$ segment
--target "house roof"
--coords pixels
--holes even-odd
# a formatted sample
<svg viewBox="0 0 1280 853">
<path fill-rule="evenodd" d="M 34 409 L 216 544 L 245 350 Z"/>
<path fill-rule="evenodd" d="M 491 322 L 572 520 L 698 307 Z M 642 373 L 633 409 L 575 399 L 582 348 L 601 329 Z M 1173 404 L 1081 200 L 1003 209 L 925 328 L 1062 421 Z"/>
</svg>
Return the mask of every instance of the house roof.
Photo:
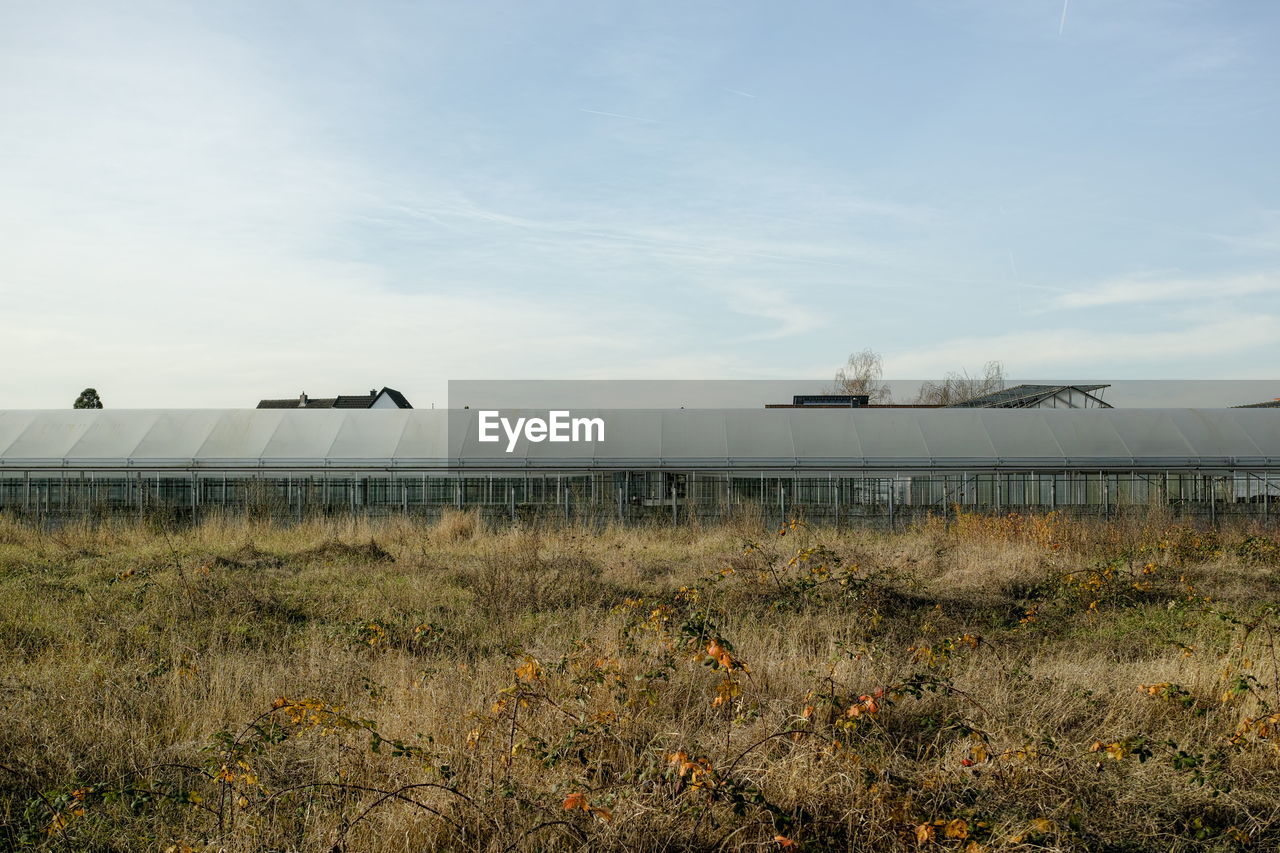
<svg viewBox="0 0 1280 853">
<path fill-rule="evenodd" d="M 411 405 L 401 392 L 384 386 L 380 391 L 373 391 L 365 395 L 341 395 L 331 398 L 311 398 L 303 394 L 296 398 L 260 400 L 256 408 L 261 409 L 371 409 L 376 401 L 384 395 L 400 409 L 412 409 Z"/>
<path fill-rule="evenodd" d="M 305 406 L 300 405 L 300 398 L 278 399 L 268 399 L 260 400 L 256 408 L 263 409 L 335 408 L 336 398 L 312 398 L 308 397 Z"/>
</svg>

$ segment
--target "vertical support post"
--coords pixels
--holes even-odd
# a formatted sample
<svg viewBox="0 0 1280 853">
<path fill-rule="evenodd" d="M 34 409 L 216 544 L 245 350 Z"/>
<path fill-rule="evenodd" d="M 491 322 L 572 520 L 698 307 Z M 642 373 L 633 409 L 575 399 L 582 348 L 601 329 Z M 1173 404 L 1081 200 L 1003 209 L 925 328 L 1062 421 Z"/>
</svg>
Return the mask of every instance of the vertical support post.
<svg viewBox="0 0 1280 853">
<path fill-rule="evenodd" d="M 687 490 L 687 522 L 696 516 L 697 513 L 698 499 L 696 483 L 696 471 L 690 472 Z"/>
<path fill-rule="evenodd" d="M 888 490 L 888 507 L 890 530 L 892 532 L 896 530 L 895 517 L 895 478 L 890 476 Z"/>
<path fill-rule="evenodd" d="M 1216 509 L 1215 480 L 1214 476 L 1210 473 L 1208 480 L 1210 503 L 1210 510 L 1211 524 L 1216 528 L 1217 524 Z"/>
</svg>

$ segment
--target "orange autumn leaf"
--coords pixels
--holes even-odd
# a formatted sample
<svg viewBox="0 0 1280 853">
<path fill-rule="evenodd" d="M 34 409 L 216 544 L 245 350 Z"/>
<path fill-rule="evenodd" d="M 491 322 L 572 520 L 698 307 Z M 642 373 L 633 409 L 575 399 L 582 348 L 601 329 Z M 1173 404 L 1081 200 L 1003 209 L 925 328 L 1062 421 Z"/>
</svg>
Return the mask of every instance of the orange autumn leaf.
<svg viewBox="0 0 1280 853">
<path fill-rule="evenodd" d="M 541 668 L 537 661 L 532 658 L 526 658 L 524 662 L 514 670 L 516 675 L 521 681 L 532 682 L 538 680 L 541 676 Z"/>
<path fill-rule="evenodd" d="M 780 835 L 775 835 L 774 840 L 782 849 L 788 849 L 796 847 L 796 843 L 794 840 L 779 834 Z"/>
<path fill-rule="evenodd" d="M 708 656 L 712 658 L 722 667 L 727 670 L 732 668 L 733 664 L 733 659 L 729 651 L 716 639 L 712 639 L 708 644 L 706 650 Z"/>
</svg>

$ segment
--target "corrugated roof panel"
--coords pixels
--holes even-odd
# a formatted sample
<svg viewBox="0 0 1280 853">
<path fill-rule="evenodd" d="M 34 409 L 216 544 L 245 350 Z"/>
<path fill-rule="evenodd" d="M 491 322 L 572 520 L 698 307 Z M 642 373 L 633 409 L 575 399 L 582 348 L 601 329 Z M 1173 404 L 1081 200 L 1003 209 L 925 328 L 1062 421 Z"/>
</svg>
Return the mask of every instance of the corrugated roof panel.
<svg viewBox="0 0 1280 853">
<path fill-rule="evenodd" d="M 119 460 L 132 458 L 135 450 L 155 423 L 155 419 L 132 417 L 131 413 L 109 410 L 94 418 L 88 427 L 75 443 L 64 455 L 70 460 Z"/>
<path fill-rule="evenodd" d="M 260 458 L 275 460 L 322 460 L 330 456 L 330 448 L 345 422 L 345 413 L 328 409 L 312 411 L 295 409 L 278 412 L 281 416 L 276 428 L 260 451 Z"/>
<path fill-rule="evenodd" d="M 729 455 L 724 413 L 712 410 L 679 410 L 661 412 L 661 454 L 662 458 L 719 461 L 727 459 Z"/>
<path fill-rule="evenodd" d="M 524 458 L 532 464 L 542 464 L 553 465 L 558 460 L 563 460 L 567 464 L 575 465 L 588 464 L 594 459 L 597 449 L 595 444 L 585 441 L 550 441 L 550 411 L 544 410 L 522 412 L 526 416 L 548 421 L 548 433 L 544 440 L 537 442 L 523 441 L 524 451 Z M 564 412 L 565 426 L 561 428 L 562 434 L 572 437 L 572 418 L 590 418 L 596 415 L 578 410 L 555 410 Z M 580 426 L 580 437 L 584 434 Z M 504 438 L 503 447 L 507 444 Z"/>
<path fill-rule="evenodd" d="M 937 411 L 938 417 L 917 420 L 917 424 L 930 457 L 935 460 L 950 460 L 957 464 L 970 460 L 988 460 L 996 458 L 997 454 L 986 426 L 990 414 L 979 410 L 954 409 Z M 1003 412 L 998 414 L 1025 414 L 1025 412 Z"/>
<path fill-rule="evenodd" d="M 662 412 L 653 410 L 633 410 L 627 412 L 625 417 L 620 417 L 618 412 L 602 412 L 588 411 L 582 414 L 589 416 L 601 415 L 606 421 L 605 441 L 595 446 L 595 459 L 638 465 L 655 464 L 663 456 Z"/>
<path fill-rule="evenodd" d="M 370 458 L 389 460 L 393 458 L 404 434 L 407 421 L 397 410 L 368 410 L 369 417 L 359 410 L 334 410 L 339 418 L 338 427 L 327 449 L 326 457 L 334 461 Z"/>
<path fill-rule="evenodd" d="M 1280 409 L 1258 408 L 1260 409 L 1232 409 L 1232 422 L 1247 434 L 1263 455 L 1271 460 L 1271 464 L 1280 464 Z"/>
<path fill-rule="evenodd" d="M 31 424 L 41 413 L 28 410 L 21 410 L 17 411 L 0 411 L 0 458 L 3 458 L 11 445 Z"/>
<path fill-rule="evenodd" d="M 1212 417 L 1203 410 L 1167 410 L 1168 418 L 1189 446 L 1193 455 L 1200 457 L 1226 456 L 1240 458 L 1259 458 L 1264 455 L 1257 444 L 1233 417 Z"/>
<path fill-rule="evenodd" d="M 1182 459 L 1198 455 L 1175 425 L 1166 410 L 1110 410 L 1109 415 L 1111 424 L 1134 458 L 1161 459 Z"/>
<path fill-rule="evenodd" d="M 853 420 L 863 455 L 869 461 L 891 463 L 898 461 L 919 463 L 931 459 L 931 454 L 920 427 L 919 413 L 941 414 L 941 410 L 923 410 L 855 409 L 848 414 Z"/>
<path fill-rule="evenodd" d="M 530 443 L 522 438 L 513 454 L 505 454 L 506 440 L 480 446 L 474 434 L 475 412 L 403 410 L 200 410 L 0 412 L 0 464 L 9 467 L 148 465 L 323 466 L 327 460 L 346 466 L 388 467 L 397 461 L 436 468 L 461 458 L 467 466 L 513 466 L 712 467 L 723 465 L 739 469 L 800 466 L 911 468 L 998 465 L 1056 468 L 1280 465 L 1280 412 L 1274 409 L 1154 410 L 991 410 L 763 409 L 759 410 L 573 411 L 575 417 L 603 416 L 606 426 L 604 443 Z M 472 434 L 458 442 L 454 423 L 471 425 Z M 546 417 L 546 410 L 502 414 Z"/>
<path fill-rule="evenodd" d="M 850 410 L 824 410 L 812 412 L 802 412 L 790 411 L 788 420 L 792 436 L 795 453 L 798 458 L 821 460 L 834 460 L 863 457 L 862 449 Z M 811 417 L 819 414 L 823 417 Z"/>
<path fill-rule="evenodd" d="M 450 456 L 449 440 L 450 412 L 443 410 L 428 410 L 415 410 L 413 416 L 404 418 L 405 427 L 398 442 L 393 455 L 399 461 L 409 461 L 444 460 Z"/>
<path fill-rule="evenodd" d="M 147 431 L 132 453 L 132 458 L 141 461 L 194 459 L 225 413 L 220 410 L 161 410 L 149 421 Z"/>
<path fill-rule="evenodd" d="M 772 409 L 749 412 L 730 412 L 725 415 L 725 422 L 728 454 L 731 462 L 735 467 L 750 467 L 753 463 L 763 464 L 792 463 L 796 457 L 796 449 L 791 426 L 793 414 L 826 415 L 829 411 L 820 410 L 802 413 L 792 409 Z"/>
<path fill-rule="evenodd" d="M 1046 422 L 1042 414 L 1045 410 L 1033 409 L 1015 410 L 981 411 L 984 426 L 992 444 L 995 457 L 1005 460 L 1025 460 L 1064 459 L 1066 455 L 1053 431 Z"/>
<path fill-rule="evenodd" d="M 101 410 L 61 410 L 38 413 L 10 443 L 3 453 L 5 459 L 25 459 L 48 460 L 65 459 L 67 454 L 94 423 Z"/>
<path fill-rule="evenodd" d="M 1129 460 L 1131 456 L 1129 447 L 1107 419 L 1117 410 L 1062 410 L 1045 409 L 1038 412 L 1051 432 L 1066 458 L 1083 462 L 1096 463 L 1112 462 Z"/>
<path fill-rule="evenodd" d="M 272 436 L 285 416 L 290 414 L 287 410 L 253 409 L 249 410 L 225 410 L 197 452 L 196 457 L 202 460 L 247 462 L 260 460 Z M 323 416 L 323 412 L 307 412 L 302 414 Z"/>
</svg>

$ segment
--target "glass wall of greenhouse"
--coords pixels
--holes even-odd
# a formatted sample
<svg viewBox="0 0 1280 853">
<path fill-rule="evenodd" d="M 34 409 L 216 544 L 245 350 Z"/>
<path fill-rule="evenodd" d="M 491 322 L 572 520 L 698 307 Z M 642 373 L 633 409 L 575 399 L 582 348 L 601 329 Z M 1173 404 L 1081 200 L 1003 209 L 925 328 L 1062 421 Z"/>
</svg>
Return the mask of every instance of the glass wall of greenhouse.
<svg viewBox="0 0 1280 853">
<path fill-rule="evenodd" d="M 1056 511 L 1071 515 L 1109 518 L 1153 507 L 1168 507 L 1177 515 L 1213 520 L 1244 516 L 1273 521 L 1280 517 L 1280 474 L 1265 471 L 1027 472 L 919 473 L 851 476 L 844 471 L 820 473 L 665 471 L 475 473 L 449 472 L 376 474 L 352 471 L 254 473 L 238 471 L 177 474 L 171 471 L 102 472 L 0 473 L 0 511 L 35 518 L 152 517 L 196 520 L 217 512 L 296 520 L 317 515 L 407 515 L 433 519 L 450 509 L 475 509 L 491 520 L 604 522 L 711 522 L 750 514 L 774 521 L 799 518 L 817 523 L 890 525 L 929 515 L 959 512 L 1028 513 Z"/>
<path fill-rule="evenodd" d="M 38 519 L 145 517 L 196 520 L 218 513 L 295 519 L 334 514 L 437 516 L 451 509 L 473 509 L 495 521 L 564 520 L 588 523 L 690 523 L 750 515 L 773 521 L 800 518 L 817 523 L 895 526 L 926 515 L 957 512 L 1055 512 L 1104 518 L 1161 507 L 1181 516 L 1203 519 L 1252 518 L 1274 522 L 1280 497 L 1280 410 L 971 410 L 647 412 L 618 425 L 611 442 L 565 450 L 526 442 L 512 451 L 476 453 L 474 425 L 438 411 L 323 411 L 255 410 L 68 412 L 0 412 L 0 512 Z"/>
</svg>

